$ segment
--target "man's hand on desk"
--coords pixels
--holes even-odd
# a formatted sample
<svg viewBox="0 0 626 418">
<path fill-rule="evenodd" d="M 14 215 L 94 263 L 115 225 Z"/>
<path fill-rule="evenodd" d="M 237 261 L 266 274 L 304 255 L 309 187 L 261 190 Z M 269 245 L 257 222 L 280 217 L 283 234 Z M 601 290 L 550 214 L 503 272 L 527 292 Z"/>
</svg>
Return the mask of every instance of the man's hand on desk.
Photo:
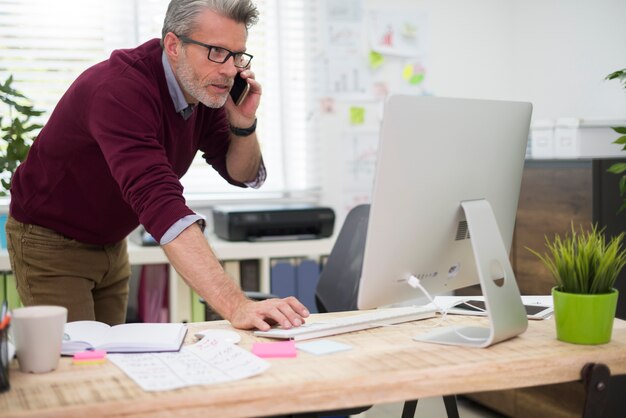
<svg viewBox="0 0 626 418">
<path fill-rule="evenodd" d="M 175 239 L 161 246 L 167 257 L 178 273 L 196 293 L 205 299 L 210 306 L 224 318 L 230 321 L 235 328 L 244 329 L 256 328 L 263 331 L 268 330 L 272 324 L 280 324 L 284 329 L 302 325 L 309 313 L 305 306 L 294 297 L 289 297 L 282 299 L 277 298 L 254 302 L 247 298 L 235 283 L 226 273 L 211 248 L 201 229 L 196 223 L 183 230 Z"/>
<path fill-rule="evenodd" d="M 233 312 L 230 319 L 231 324 L 236 328 L 243 329 L 250 329 L 255 328 L 264 331 L 270 330 L 271 325 L 278 324 L 283 328 L 290 328 L 294 326 L 300 326 L 306 321 L 303 319 L 309 316 L 309 312 L 303 304 L 294 297 L 289 297 L 282 299 L 274 298 L 256 302 L 247 300 L 238 306 Z"/>
</svg>

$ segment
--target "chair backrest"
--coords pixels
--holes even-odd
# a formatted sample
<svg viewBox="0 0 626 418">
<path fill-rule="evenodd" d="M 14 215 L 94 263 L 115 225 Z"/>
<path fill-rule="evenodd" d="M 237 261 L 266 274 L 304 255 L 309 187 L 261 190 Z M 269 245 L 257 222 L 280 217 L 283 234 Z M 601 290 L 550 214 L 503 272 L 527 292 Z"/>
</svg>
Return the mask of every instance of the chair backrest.
<svg viewBox="0 0 626 418">
<path fill-rule="evenodd" d="M 339 233 L 337 239 L 321 272 L 316 290 L 316 301 L 319 312 L 332 312 L 352 310 L 357 310 L 357 299 L 359 283 L 361 275 L 368 223 L 370 204 L 356 206 L 349 212 Z"/>
</svg>

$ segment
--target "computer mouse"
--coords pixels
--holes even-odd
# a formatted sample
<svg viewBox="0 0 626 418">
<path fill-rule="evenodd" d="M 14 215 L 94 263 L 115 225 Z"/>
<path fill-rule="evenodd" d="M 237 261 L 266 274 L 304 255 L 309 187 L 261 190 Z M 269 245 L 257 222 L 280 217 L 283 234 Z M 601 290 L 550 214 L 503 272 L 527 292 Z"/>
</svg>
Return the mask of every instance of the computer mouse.
<svg viewBox="0 0 626 418">
<path fill-rule="evenodd" d="M 194 333 L 195 337 L 199 339 L 207 338 L 214 339 L 218 341 L 222 341 L 234 344 L 238 344 L 242 337 L 237 332 L 229 330 L 219 329 L 207 329 Z"/>
</svg>

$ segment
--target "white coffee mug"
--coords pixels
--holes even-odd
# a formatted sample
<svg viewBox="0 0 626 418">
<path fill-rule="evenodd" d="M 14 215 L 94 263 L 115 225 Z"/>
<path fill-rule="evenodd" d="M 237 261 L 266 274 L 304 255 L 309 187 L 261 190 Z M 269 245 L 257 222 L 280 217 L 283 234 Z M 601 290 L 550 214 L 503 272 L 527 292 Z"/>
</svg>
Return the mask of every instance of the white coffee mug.
<svg viewBox="0 0 626 418">
<path fill-rule="evenodd" d="M 67 320 L 67 311 L 66 307 L 41 305 L 18 308 L 12 311 L 12 327 L 17 358 L 22 372 L 41 373 L 53 371 L 57 367 L 60 356 L 65 324 Z"/>
</svg>

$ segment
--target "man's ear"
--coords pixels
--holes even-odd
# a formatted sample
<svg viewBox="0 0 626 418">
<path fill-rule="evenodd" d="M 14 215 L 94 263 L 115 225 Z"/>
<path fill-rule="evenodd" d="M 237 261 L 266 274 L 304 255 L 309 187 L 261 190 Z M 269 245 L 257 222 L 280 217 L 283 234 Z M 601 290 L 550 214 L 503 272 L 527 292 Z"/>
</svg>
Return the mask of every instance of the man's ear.
<svg viewBox="0 0 626 418">
<path fill-rule="evenodd" d="M 180 51 L 181 45 L 180 41 L 172 32 L 168 32 L 165 37 L 163 41 L 163 47 L 166 54 L 171 64 L 175 65 L 177 63 Z"/>
</svg>

